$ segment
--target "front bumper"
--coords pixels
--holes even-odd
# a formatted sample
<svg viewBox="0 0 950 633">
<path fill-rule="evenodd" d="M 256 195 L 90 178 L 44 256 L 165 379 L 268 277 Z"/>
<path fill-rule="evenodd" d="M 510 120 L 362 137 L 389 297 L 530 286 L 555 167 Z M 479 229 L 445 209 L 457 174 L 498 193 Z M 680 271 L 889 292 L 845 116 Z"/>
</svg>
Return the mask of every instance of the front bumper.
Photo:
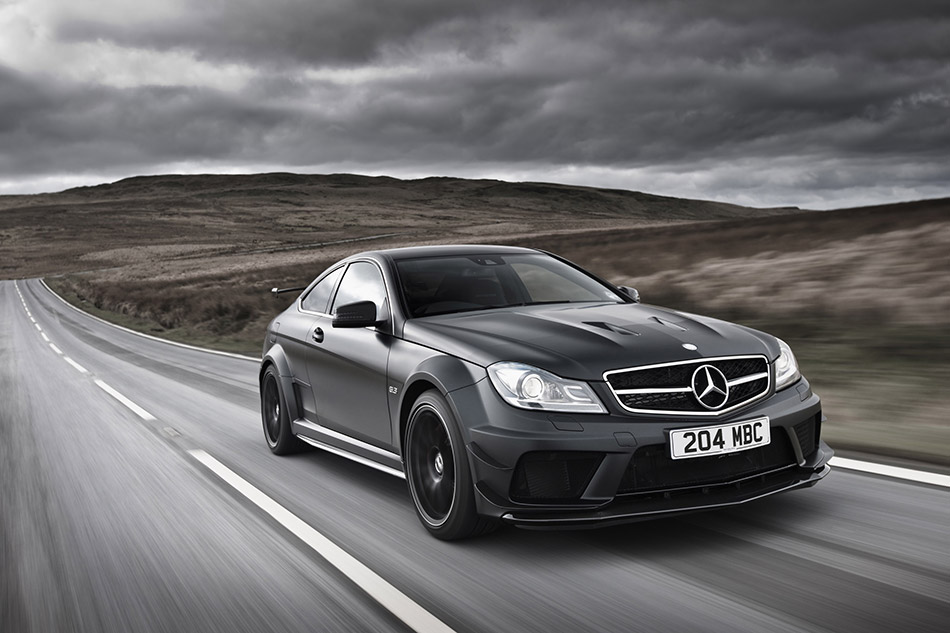
<svg viewBox="0 0 950 633">
<path fill-rule="evenodd" d="M 448 394 L 464 435 L 469 454 L 478 513 L 525 527 L 581 527 L 633 521 L 740 504 L 784 491 L 813 486 L 831 471 L 827 464 L 834 452 L 819 438 L 822 418 L 820 401 L 805 380 L 750 407 L 717 419 L 636 415 L 619 411 L 612 402 L 609 415 L 567 415 L 517 409 L 503 402 L 486 380 Z M 675 461 L 667 458 L 670 429 L 697 427 L 755 418 L 768 415 L 773 443 L 764 457 L 750 451 Z M 541 465 L 525 470 L 536 455 Z M 557 460 L 566 459 L 564 467 Z"/>
</svg>

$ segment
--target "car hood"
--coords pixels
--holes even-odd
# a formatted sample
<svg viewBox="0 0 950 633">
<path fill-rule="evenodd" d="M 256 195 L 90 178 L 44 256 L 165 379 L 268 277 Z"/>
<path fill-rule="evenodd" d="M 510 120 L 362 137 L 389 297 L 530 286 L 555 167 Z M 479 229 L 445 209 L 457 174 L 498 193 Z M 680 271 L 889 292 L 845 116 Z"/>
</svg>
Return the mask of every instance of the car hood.
<svg viewBox="0 0 950 633">
<path fill-rule="evenodd" d="M 484 366 L 500 361 L 517 361 L 541 368 L 563 377 L 585 380 L 602 380 L 604 371 L 635 366 L 721 356 L 761 354 L 772 360 L 780 354 L 775 337 L 742 326 L 714 319 L 641 304 L 586 304 L 580 305 L 557 304 L 506 308 L 411 319 L 406 322 L 403 335 L 405 339 Z M 695 346 L 696 350 L 686 349 L 683 344 Z"/>
</svg>

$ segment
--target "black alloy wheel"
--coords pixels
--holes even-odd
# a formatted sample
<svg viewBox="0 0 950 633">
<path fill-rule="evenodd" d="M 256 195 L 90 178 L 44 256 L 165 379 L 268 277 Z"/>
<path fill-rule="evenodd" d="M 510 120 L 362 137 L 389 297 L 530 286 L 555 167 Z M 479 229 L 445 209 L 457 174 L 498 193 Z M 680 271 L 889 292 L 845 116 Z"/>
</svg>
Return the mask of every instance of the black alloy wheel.
<svg viewBox="0 0 950 633">
<path fill-rule="evenodd" d="M 410 413 L 405 442 L 405 463 L 407 480 L 416 510 L 424 526 L 436 537 L 445 540 L 461 539 L 488 531 L 494 526 L 494 522 L 478 516 L 475 509 L 473 485 L 463 443 L 448 405 L 439 392 L 429 391 L 420 396 Z"/>
<path fill-rule="evenodd" d="M 264 434 L 269 448 L 274 454 L 281 455 L 289 454 L 303 450 L 307 446 L 293 434 L 285 399 L 276 369 L 271 365 L 265 372 L 261 381 L 261 411 Z"/>
</svg>

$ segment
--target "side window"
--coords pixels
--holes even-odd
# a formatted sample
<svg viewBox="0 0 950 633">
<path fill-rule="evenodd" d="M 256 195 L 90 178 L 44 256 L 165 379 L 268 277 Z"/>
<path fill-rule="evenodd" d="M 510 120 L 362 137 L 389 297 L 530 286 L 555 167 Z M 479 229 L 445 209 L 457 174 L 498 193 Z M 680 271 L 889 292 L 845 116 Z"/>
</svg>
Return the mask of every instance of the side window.
<svg viewBox="0 0 950 633">
<path fill-rule="evenodd" d="M 349 266 L 344 275 L 333 303 L 333 311 L 339 306 L 360 301 L 373 301 L 377 307 L 377 312 L 381 313 L 386 297 L 385 284 L 379 269 L 374 265 L 368 262 L 355 262 Z"/>
<path fill-rule="evenodd" d="M 328 304 L 336 283 L 345 268 L 341 266 L 327 275 L 318 283 L 314 287 L 302 301 L 301 305 L 302 309 L 315 312 L 324 313 L 328 313 Z"/>
</svg>

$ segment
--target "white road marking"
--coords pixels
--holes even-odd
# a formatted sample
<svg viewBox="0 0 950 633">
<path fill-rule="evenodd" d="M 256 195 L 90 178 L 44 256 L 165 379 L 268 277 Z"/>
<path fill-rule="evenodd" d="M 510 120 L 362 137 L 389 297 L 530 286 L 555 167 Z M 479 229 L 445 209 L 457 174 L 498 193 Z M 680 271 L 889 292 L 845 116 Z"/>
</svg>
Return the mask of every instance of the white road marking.
<svg viewBox="0 0 950 633">
<path fill-rule="evenodd" d="M 950 488 L 950 476 L 904 468 L 838 457 L 833 457 L 829 464 L 834 467 L 934 485 Z M 258 360 L 250 357 L 197 347 L 163 339 L 132 330 L 109 322 L 89 314 L 66 301 L 51 289 L 41 278 L 40 283 L 54 296 L 66 305 L 88 317 L 133 334 L 179 347 L 247 360 Z M 97 384 L 146 420 L 155 419 L 152 415 L 114 390 L 97 380 Z M 48 338 L 30 313 L 23 296 L 15 282 L 14 285 L 31 320 L 47 342 Z M 89 372 L 67 357 L 65 359 L 82 373 Z"/>
<path fill-rule="evenodd" d="M 141 418 L 148 421 L 156 419 L 149 412 L 127 398 L 100 379 L 95 379 L 95 384 L 132 411 Z"/>
<path fill-rule="evenodd" d="M 79 372 L 85 374 L 89 372 L 83 367 L 67 356 L 64 356 L 64 360 L 72 366 Z"/>
<path fill-rule="evenodd" d="M 419 632 L 435 632 L 454 633 L 452 629 L 366 566 L 288 510 L 269 497 L 203 450 L 188 450 L 190 454 L 219 477 L 276 520 L 354 582 L 381 605 L 387 609 L 412 629 Z"/>
<path fill-rule="evenodd" d="M 14 282 L 15 287 L 27 314 L 30 320 L 41 334 L 42 338 L 47 342 L 52 350 L 58 355 L 63 356 L 64 360 L 80 373 L 87 374 L 88 370 L 64 354 L 64 352 L 54 344 L 50 340 L 36 321 L 28 307 L 22 294 L 20 291 L 16 282 Z M 104 382 L 96 381 L 96 384 L 118 399 L 144 419 L 155 419 L 150 414 L 116 392 Z"/>
<path fill-rule="evenodd" d="M 928 472 L 844 458 L 834 456 L 829 463 L 833 467 L 869 473 L 950 488 L 950 475 L 944 475 Z"/>
</svg>

